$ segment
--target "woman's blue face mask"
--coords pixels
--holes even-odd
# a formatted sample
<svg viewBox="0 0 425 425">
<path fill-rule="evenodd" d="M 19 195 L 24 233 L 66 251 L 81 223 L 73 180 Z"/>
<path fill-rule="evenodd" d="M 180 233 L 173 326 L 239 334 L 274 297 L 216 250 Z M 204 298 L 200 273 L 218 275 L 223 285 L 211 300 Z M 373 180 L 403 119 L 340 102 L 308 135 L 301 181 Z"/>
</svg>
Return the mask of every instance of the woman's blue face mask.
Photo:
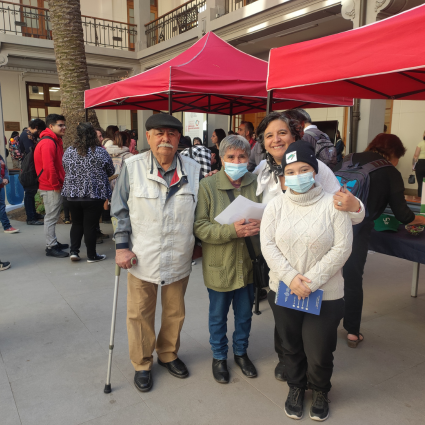
<svg viewBox="0 0 425 425">
<path fill-rule="evenodd" d="M 301 174 L 285 176 L 285 186 L 297 193 L 305 193 L 312 187 L 315 182 L 315 180 L 313 176 L 313 172 L 309 172 Z"/>
<path fill-rule="evenodd" d="M 239 163 L 239 164 L 228 162 L 224 162 L 225 170 L 226 174 L 234 181 L 239 179 L 245 175 L 248 172 L 247 167 L 248 163 Z"/>
</svg>

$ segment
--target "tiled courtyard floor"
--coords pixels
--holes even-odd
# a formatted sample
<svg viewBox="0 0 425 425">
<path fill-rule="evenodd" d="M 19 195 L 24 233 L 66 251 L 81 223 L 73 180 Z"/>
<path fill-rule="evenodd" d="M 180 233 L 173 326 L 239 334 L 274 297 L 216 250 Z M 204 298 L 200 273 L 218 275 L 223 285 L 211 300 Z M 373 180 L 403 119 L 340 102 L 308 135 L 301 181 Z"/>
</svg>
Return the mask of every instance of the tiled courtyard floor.
<svg viewBox="0 0 425 425">
<path fill-rule="evenodd" d="M 246 379 L 234 365 L 231 348 L 228 355 L 232 382 L 228 385 L 219 385 L 212 378 L 208 328 L 207 324 L 208 298 L 203 282 L 200 262 L 193 268 L 186 297 L 186 320 L 182 331 L 180 356 L 189 367 L 190 377 L 184 380 L 175 379 L 156 363 L 153 368 L 154 386 L 150 393 L 138 393 L 132 383 L 134 372 L 128 357 L 126 326 L 126 272 L 121 275 L 112 379 L 113 392 L 106 396 L 103 391 L 106 372 L 114 278 L 114 245 L 110 238 L 98 247 L 98 252 L 109 256 L 105 262 L 89 264 L 85 261 L 85 247 L 82 251 L 83 262 L 73 263 L 68 259 L 54 259 L 44 256 L 43 227 L 14 222 L 13 226 L 21 228 L 21 233 L 13 235 L 0 234 L 0 259 L 12 262 L 12 269 L 0 273 L 0 425 L 117 425 L 169 425 L 256 425 L 294 424 L 284 413 L 283 407 L 287 392 L 287 385 L 274 379 L 276 357 L 273 347 L 273 319 L 267 301 L 261 303 L 262 314 L 254 317 L 248 353 L 259 371 L 258 379 Z M 420 279 L 418 299 L 410 298 L 412 264 L 406 261 L 373 253 L 368 258 L 365 275 L 365 304 L 362 330 L 366 340 L 356 349 L 348 349 L 344 331 L 340 329 L 331 394 L 331 416 L 326 423 L 341 425 L 378 425 L 425 424 L 425 269 Z M 61 243 L 69 242 L 69 226 L 59 225 L 57 230 Z M 104 231 L 111 234 L 111 225 L 101 225 Z M 311 397 L 308 391 L 305 409 L 307 413 Z M 300 423 L 312 423 L 307 414 Z M 233 331 L 233 322 L 230 318 L 228 335 Z M 158 303 L 157 320 L 161 309 Z"/>
</svg>

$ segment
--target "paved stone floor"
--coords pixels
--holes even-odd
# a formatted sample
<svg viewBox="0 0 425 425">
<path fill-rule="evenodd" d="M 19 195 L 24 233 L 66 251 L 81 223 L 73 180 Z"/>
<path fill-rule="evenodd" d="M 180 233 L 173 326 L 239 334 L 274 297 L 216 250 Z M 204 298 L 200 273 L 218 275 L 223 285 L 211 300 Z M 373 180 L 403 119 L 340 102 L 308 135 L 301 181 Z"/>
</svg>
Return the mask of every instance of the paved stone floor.
<svg viewBox="0 0 425 425">
<path fill-rule="evenodd" d="M 219 385 L 212 378 L 207 322 L 208 299 L 199 262 L 193 269 L 186 298 L 187 314 L 181 337 L 180 355 L 190 369 L 190 378 L 183 380 L 175 379 L 156 363 L 153 368 L 154 386 L 151 392 L 141 395 L 132 384 L 134 373 L 128 357 L 125 317 L 126 293 L 126 272 L 122 275 L 119 295 L 116 336 L 112 377 L 113 392 L 106 396 L 103 391 L 106 372 L 114 278 L 113 243 L 110 239 L 98 247 L 98 252 L 109 256 L 105 262 L 90 264 L 84 261 L 73 263 L 68 259 L 53 259 L 45 256 L 43 244 L 43 228 L 12 222 L 23 231 L 14 235 L 0 234 L 0 259 L 12 261 L 12 268 L 0 273 L 0 425 L 68 425 L 85 424 L 89 425 L 218 424 L 226 425 L 289 424 L 294 423 L 284 415 L 283 406 L 288 390 L 286 384 L 273 379 L 276 356 L 273 350 L 273 318 L 267 302 L 261 302 L 262 315 L 254 317 L 248 352 L 260 373 L 257 379 L 246 379 L 235 366 L 230 348 L 231 384 Z M 340 425 L 425 424 L 425 270 L 421 275 L 418 299 L 410 298 L 412 266 L 409 262 L 373 253 L 368 259 L 365 276 L 365 304 L 362 330 L 366 340 L 356 349 L 349 349 L 345 342 L 345 332 L 340 330 L 337 350 L 335 356 L 330 423 Z M 68 242 L 69 226 L 61 225 L 57 227 L 60 242 Z M 306 394 L 305 411 L 309 408 L 311 394 Z M 111 233 L 111 226 L 102 225 L 104 231 Z M 233 322 L 230 318 L 228 334 L 233 331 Z M 307 414 L 301 422 L 312 423 Z M 160 303 L 155 317 L 160 318 Z M 82 252 L 85 261 L 85 248 Z"/>
</svg>

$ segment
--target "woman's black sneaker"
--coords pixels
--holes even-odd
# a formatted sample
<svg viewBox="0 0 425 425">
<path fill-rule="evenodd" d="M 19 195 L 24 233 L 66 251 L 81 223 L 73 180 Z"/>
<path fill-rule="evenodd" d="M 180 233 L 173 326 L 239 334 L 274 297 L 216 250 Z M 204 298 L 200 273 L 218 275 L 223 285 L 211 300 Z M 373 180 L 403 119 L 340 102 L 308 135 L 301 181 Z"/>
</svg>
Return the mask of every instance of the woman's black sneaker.
<svg viewBox="0 0 425 425">
<path fill-rule="evenodd" d="M 106 255 L 102 255 L 96 254 L 96 256 L 92 258 L 87 259 L 88 264 L 89 263 L 92 263 L 102 261 L 106 259 Z"/>
<path fill-rule="evenodd" d="M 71 261 L 80 261 L 79 253 L 77 252 L 75 252 L 71 251 L 70 253 L 70 257 Z"/>
<path fill-rule="evenodd" d="M 288 417 L 293 419 L 300 420 L 303 416 L 303 404 L 305 392 L 305 388 L 291 387 L 290 388 L 287 399 L 285 403 L 285 412 Z"/>
<path fill-rule="evenodd" d="M 312 396 L 312 403 L 309 414 L 311 419 L 317 421 L 325 421 L 329 416 L 329 405 L 330 401 L 327 397 L 327 393 L 319 391 L 313 389 Z"/>
</svg>

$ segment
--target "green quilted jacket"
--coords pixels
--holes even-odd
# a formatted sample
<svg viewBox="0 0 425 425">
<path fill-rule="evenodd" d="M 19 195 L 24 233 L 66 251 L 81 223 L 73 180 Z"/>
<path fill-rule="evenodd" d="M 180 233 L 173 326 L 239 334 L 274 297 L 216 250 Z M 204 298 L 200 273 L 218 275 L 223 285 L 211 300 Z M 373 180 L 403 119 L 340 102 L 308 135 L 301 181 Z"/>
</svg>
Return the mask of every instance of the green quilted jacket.
<svg viewBox="0 0 425 425">
<path fill-rule="evenodd" d="M 243 237 L 238 239 L 234 225 L 221 225 L 214 220 L 230 203 L 227 191 L 232 189 L 235 197 L 241 195 L 255 202 L 261 203 L 261 196 L 256 196 L 257 182 L 257 176 L 250 173 L 245 174 L 239 189 L 234 188 L 225 173 L 223 169 L 214 175 L 201 180 L 198 195 L 198 201 L 195 214 L 194 233 L 202 242 L 203 262 L 203 273 L 205 285 L 209 288 L 219 292 L 227 292 L 244 287 L 248 284 L 253 283 L 252 263 Z M 257 256 L 260 252 L 259 236 L 251 237 Z"/>
</svg>

